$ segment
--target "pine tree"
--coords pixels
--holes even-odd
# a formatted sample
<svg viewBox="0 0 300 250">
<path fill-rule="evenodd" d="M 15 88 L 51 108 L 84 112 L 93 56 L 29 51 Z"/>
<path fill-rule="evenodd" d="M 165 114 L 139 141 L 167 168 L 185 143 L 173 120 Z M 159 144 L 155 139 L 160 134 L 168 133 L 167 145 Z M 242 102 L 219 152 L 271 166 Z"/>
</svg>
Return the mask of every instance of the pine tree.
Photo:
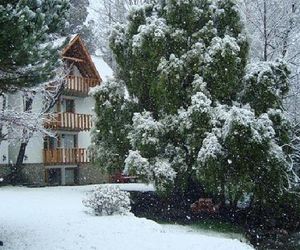
<svg viewBox="0 0 300 250">
<path fill-rule="evenodd" d="M 288 122 L 282 111 L 282 97 L 288 92 L 288 70 L 283 63 L 248 65 L 248 43 L 236 4 L 231 0 L 214 1 L 204 0 L 191 0 L 187 1 L 165 0 L 155 4 L 148 4 L 133 9 L 128 15 L 128 25 L 117 25 L 113 31 L 110 40 L 112 48 L 119 66 L 118 77 L 124 81 L 131 99 L 137 99 L 139 107 L 132 116 L 132 123 L 127 135 L 129 152 L 125 160 L 125 172 L 138 175 L 148 182 L 154 182 L 159 191 L 172 191 L 181 194 L 185 197 L 200 197 L 197 187 L 202 186 L 205 192 L 212 195 L 224 203 L 228 202 L 235 208 L 245 195 L 250 195 L 253 201 L 263 202 L 269 195 L 267 190 L 272 189 L 274 195 L 279 195 L 289 186 L 293 172 L 290 166 L 288 149 L 283 148 L 288 144 L 290 139 Z M 107 142 L 99 137 L 95 141 L 95 147 Z M 102 111 L 101 102 L 97 102 L 98 114 Z M 108 128 L 98 128 L 101 135 Z M 117 117 L 109 117 L 111 123 Z"/>
<path fill-rule="evenodd" d="M 9 1 L 1 2 L 0 9 L 0 50 L 2 51 L 0 57 L 0 88 L 1 92 L 13 91 L 22 87 L 30 87 L 46 81 L 54 77 L 55 69 L 59 66 L 59 53 L 58 46 L 50 42 L 58 38 L 57 34 L 61 32 L 65 25 L 65 16 L 69 6 L 68 1 L 64 0 L 38 1 L 36 0 L 32 1 L 23 0 L 21 1 Z"/>
<path fill-rule="evenodd" d="M 103 166 L 108 173 L 113 174 L 117 171 L 122 171 L 124 161 L 128 152 L 129 145 L 129 141 L 127 137 L 129 131 L 133 113 L 136 109 L 136 103 L 126 97 L 126 89 L 125 84 L 121 81 L 112 79 L 103 83 L 98 87 L 95 88 L 91 94 L 95 99 L 97 103 L 95 110 L 97 116 L 95 128 L 92 132 L 92 141 L 97 144 L 90 147 L 93 155 L 97 155 L 96 162 L 101 166 Z"/>
<path fill-rule="evenodd" d="M 93 22 L 89 23 L 85 23 L 88 15 L 88 11 L 87 7 L 89 6 L 89 1 L 87 0 L 70 0 L 70 7 L 67 18 L 68 24 L 64 32 L 66 34 L 64 35 L 76 34 L 80 34 L 81 38 L 85 41 L 85 44 L 89 50 L 90 53 L 94 53 L 96 49 L 96 45 L 95 45 L 97 42 L 95 36 L 92 31 L 92 27 L 94 24 Z"/>
<path fill-rule="evenodd" d="M 10 120 L 3 120 L 3 124 L 14 130 L 17 123 L 18 129 L 23 128 L 22 132 L 23 136 L 16 164 L 11 174 L 11 182 L 17 182 L 21 174 L 22 165 L 26 147 L 28 142 L 34 131 L 37 131 L 36 126 L 40 132 L 43 127 L 41 116 L 37 115 L 37 119 L 41 119 L 33 126 L 27 126 L 33 118 L 34 114 L 30 116 L 33 99 L 37 90 L 30 91 L 29 88 L 53 79 L 57 72 L 58 67 L 62 66 L 59 53 L 66 39 L 61 38 L 61 34 L 64 29 L 66 20 L 65 19 L 69 6 L 68 1 L 64 0 L 38 1 L 13 1 L 0 5 L 0 22 L 1 26 L 0 37 L 0 47 L 3 52 L 0 56 L 0 94 L 22 90 L 28 93 L 24 107 L 24 113 L 15 114 L 15 117 L 10 117 Z M 17 120 L 27 115 L 29 121 L 18 124 Z M 8 115 L 3 112 L 2 116 L 5 118 Z"/>
</svg>

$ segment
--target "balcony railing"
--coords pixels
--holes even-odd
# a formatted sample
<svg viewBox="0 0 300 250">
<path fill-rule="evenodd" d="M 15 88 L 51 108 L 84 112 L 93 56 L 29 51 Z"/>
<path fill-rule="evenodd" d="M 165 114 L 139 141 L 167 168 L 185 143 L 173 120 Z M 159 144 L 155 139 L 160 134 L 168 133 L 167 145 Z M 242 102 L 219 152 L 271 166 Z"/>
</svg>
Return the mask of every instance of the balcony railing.
<svg viewBox="0 0 300 250">
<path fill-rule="evenodd" d="M 44 164 L 52 165 L 57 164 L 71 164 L 88 163 L 89 159 L 87 149 L 83 148 L 58 148 L 56 149 L 48 150 L 44 150 Z"/>
<path fill-rule="evenodd" d="M 67 76 L 66 79 L 67 82 L 66 83 L 65 91 L 74 95 L 88 95 L 89 89 L 92 87 L 94 87 L 100 84 L 99 80 L 97 79 L 88 78 L 77 76 Z"/>
<path fill-rule="evenodd" d="M 59 129 L 68 130 L 87 131 L 91 129 L 93 124 L 92 121 L 92 115 L 84 114 L 71 113 L 67 112 L 62 112 L 64 113 L 58 113 L 50 114 L 52 115 L 48 117 L 49 121 L 45 124 L 46 129 L 47 128 L 58 130 Z"/>
</svg>

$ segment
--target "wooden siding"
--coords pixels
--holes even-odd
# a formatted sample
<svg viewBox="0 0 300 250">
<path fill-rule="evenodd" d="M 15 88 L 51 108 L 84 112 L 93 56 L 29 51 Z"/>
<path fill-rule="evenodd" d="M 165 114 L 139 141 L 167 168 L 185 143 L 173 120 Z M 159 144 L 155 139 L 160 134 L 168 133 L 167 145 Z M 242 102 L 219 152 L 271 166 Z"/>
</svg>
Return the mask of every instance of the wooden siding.
<svg viewBox="0 0 300 250">
<path fill-rule="evenodd" d="M 100 81 L 97 79 L 88 78 L 77 76 L 72 76 L 72 75 L 66 77 L 66 84 L 65 91 L 73 95 L 88 95 L 89 89 L 92 87 L 94 87 L 100 84 Z"/>
<path fill-rule="evenodd" d="M 44 163 L 45 165 L 64 164 L 69 164 L 88 163 L 89 161 L 87 149 L 83 148 L 58 148 L 56 149 L 48 150 L 44 150 Z"/>
<path fill-rule="evenodd" d="M 49 121 L 45 125 L 46 129 L 47 128 L 58 130 L 61 129 L 66 130 L 87 131 L 91 129 L 93 125 L 92 120 L 92 115 L 84 114 L 71 113 L 67 112 L 64 112 L 60 113 L 56 113 L 49 115 Z"/>
</svg>

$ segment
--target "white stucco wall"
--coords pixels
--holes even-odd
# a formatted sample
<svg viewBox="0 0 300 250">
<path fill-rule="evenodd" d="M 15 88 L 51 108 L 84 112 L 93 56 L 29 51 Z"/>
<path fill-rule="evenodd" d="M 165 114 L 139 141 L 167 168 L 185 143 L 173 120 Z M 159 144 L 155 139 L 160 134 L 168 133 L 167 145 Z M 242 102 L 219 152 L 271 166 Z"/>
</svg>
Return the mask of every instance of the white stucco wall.
<svg viewBox="0 0 300 250">
<path fill-rule="evenodd" d="M 24 163 L 43 163 L 43 137 L 39 134 L 34 134 L 30 140 L 28 144 L 26 149 L 25 154 L 28 158 Z M 11 141 L 9 142 L 5 141 L 0 144 L 0 164 L 15 163 L 19 152 L 20 145 L 20 141 Z M 20 112 L 24 111 L 24 106 L 22 94 L 18 92 L 14 94 L 9 94 L 7 97 L 7 108 L 13 110 Z M 39 112 L 42 106 L 42 100 L 41 96 L 37 96 L 34 100 L 32 107 L 32 112 Z M 18 130 L 14 130 L 12 131 L 14 134 L 19 133 L 20 138 L 22 134 L 22 127 Z M 3 131 L 6 132 L 6 128 L 4 128 Z M 5 161 L 2 160 L 6 157 Z"/>
<path fill-rule="evenodd" d="M 76 76 L 82 76 L 78 68 L 74 65 L 72 69 L 73 70 L 72 74 Z"/>
<path fill-rule="evenodd" d="M 90 146 L 91 142 L 90 132 L 86 131 L 87 132 L 79 132 L 78 137 L 78 147 L 81 148 L 86 148 L 86 149 Z"/>
<path fill-rule="evenodd" d="M 27 160 L 24 159 L 24 163 L 42 163 L 43 161 L 43 139 L 42 135 L 38 134 L 35 134 L 30 140 L 26 148 L 25 155 L 27 156 Z"/>
<path fill-rule="evenodd" d="M 60 98 L 65 99 L 73 99 L 75 102 L 75 113 L 82 114 L 90 114 L 94 115 L 94 114 L 93 110 L 95 105 L 95 101 L 94 98 L 90 97 L 82 97 L 66 96 L 64 95 Z M 61 105 L 61 110 L 64 111 L 65 109 L 64 104 L 65 106 L 65 102 L 63 101 L 62 101 Z"/>
<path fill-rule="evenodd" d="M 8 162 L 8 142 L 6 141 L 1 141 L 0 146 L 0 164 L 7 164 Z M 4 100 L 2 96 L 0 96 L 0 109 L 4 108 L 3 107 L 3 102 Z M 2 127 L 2 134 L 6 134 L 7 133 L 7 129 L 4 127 Z"/>
<path fill-rule="evenodd" d="M 8 164 L 9 162 L 8 144 L 8 142 L 6 141 L 2 141 L 0 145 L 0 164 Z"/>
<path fill-rule="evenodd" d="M 95 105 L 95 101 L 94 98 L 90 97 L 85 97 L 87 98 L 76 98 L 75 105 L 75 107 L 76 113 L 85 114 L 90 114 L 94 115 L 93 109 Z"/>
<path fill-rule="evenodd" d="M 23 98 L 20 92 L 16 92 L 15 94 L 11 94 L 7 95 L 7 104 L 9 109 L 13 109 L 17 111 L 23 111 Z"/>
<path fill-rule="evenodd" d="M 37 95 L 37 97 L 36 95 L 32 104 L 32 112 L 40 112 L 43 104 L 43 97 L 41 95 Z"/>
</svg>

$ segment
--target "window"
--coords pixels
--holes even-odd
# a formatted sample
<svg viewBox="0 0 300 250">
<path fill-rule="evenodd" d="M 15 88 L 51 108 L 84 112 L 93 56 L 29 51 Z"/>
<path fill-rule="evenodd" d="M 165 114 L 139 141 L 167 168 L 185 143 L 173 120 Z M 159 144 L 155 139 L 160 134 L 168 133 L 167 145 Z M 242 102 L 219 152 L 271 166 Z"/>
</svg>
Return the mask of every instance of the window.
<svg viewBox="0 0 300 250">
<path fill-rule="evenodd" d="M 75 113 L 73 112 L 75 112 L 75 103 L 73 99 L 65 99 L 65 112 Z"/>
</svg>

